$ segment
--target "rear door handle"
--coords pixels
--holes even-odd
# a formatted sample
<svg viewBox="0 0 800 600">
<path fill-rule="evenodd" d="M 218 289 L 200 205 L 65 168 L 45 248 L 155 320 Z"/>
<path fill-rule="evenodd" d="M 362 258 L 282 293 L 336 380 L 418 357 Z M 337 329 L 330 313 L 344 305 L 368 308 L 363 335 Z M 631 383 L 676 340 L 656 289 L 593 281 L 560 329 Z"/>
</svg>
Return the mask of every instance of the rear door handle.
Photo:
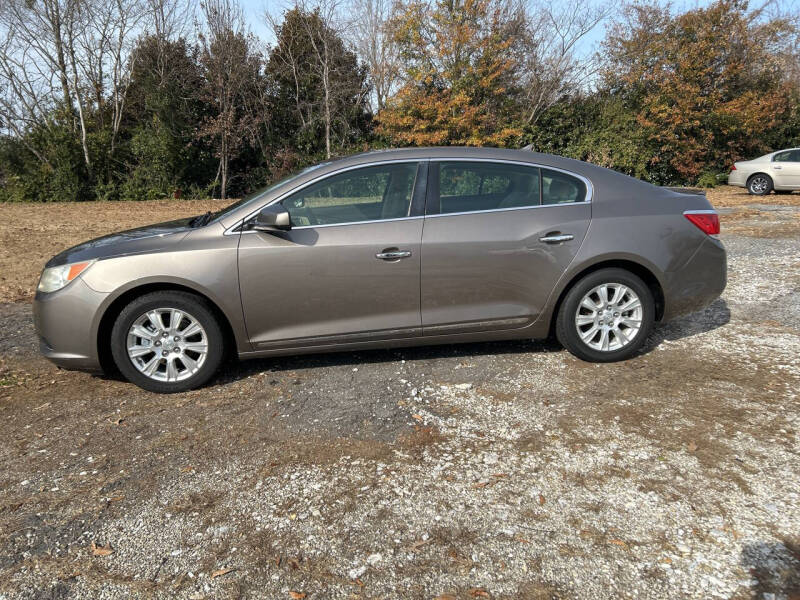
<svg viewBox="0 0 800 600">
<path fill-rule="evenodd" d="M 540 242 L 551 244 L 566 242 L 574 239 L 574 236 L 571 234 L 552 234 L 539 238 Z"/>
<path fill-rule="evenodd" d="M 388 249 L 376 254 L 376 258 L 387 261 L 394 261 L 409 257 L 412 255 L 411 251 L 403 250 Z"/>
</svg>

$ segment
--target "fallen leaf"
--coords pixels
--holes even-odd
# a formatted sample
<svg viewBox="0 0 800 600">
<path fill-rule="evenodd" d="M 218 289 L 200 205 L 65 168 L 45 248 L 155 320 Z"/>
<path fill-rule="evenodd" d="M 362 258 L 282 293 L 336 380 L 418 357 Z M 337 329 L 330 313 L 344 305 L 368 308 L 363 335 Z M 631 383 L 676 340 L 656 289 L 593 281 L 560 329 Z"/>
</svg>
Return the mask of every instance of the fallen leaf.
<svg viewBox="0 0 800 600">
<path fill-rule="evenodd" d="M 490 598 L 490 594 L 485 589 L 479 588 L 471 588 L 469 594 L 474 597 Z"/>
<path fill-rule="evenodd" d="M 506 473 L 496 473 L 492 475 L 492 477 L 497 478 L 503 478 L 508 477 L 508 474 Z"/>
<path fill-rule="evenodd" d="M 111 555 L 114 551 L 109 542 L 104 546 L 98 546 L 92 541 L 90 548 L 91 552 L 93 556 L 103 557 Z"/>
<path fill-rule="evenodd" d="M 539 494 L 538 497 L 538 501 L 540 505 L 544 505 L 546 501 L 544 496 L 541 494 Z"/>
<path fill-rule="evenodd" d="M 298 560 L 291 557 L 287 559 L 287 561 L 293 570 L 294 568 L 295 570 L 300 568 L 300 564 Z"/>
<path fill-rule="evenodd" d="M 113 496 L 108 499 L 108 502 L 118 502 L 124 500 L 125 496 L 123 495 L 116 495 L 118 496 Z"/>
<path fill-rule="evenodd" d="M 690 452 L 694 452 L 696 451 L 698 447 L 696 443 L 693 441 L 692 441 L 688 443 L 687 448 L 689 451 Z"/>
<path fill-rule="evenodd" d="M 423 417 L 421 415 L 417 414 L 413 414 L 412 417 L 413 418 L 416 420 L 421 421 L 423 420 Z"/>
<path fill-rule="evenodd" d="M 434 600 L 457 600 L 457 596 L 450 594 L 442 594 L 435 597 Z"/>
<path fill-rule="evenodd" d="M 223 569 L 214 570 L 216 571 L 212 572 L 210 577 L 212 580 L 218 577 L 224 576 L 225 575 L 236 570 L 236 568 L 221 568 Z"/>
<path fill-rule="evenodd" d="M 125 419 L 120 417 L 112 421 L 112 423 L 116 425 L 120 425 L 124 423 L 125 421 Z"/>
<path fill-rule="evenodd" d="M 182 474 L 183 473 L 186 473 L 194 471 L 196 469 L 192 466 L 188 466 L 181 469 Z"/>
<path fill-rule="evenodd" d="M 307 594 L 303 592 L 293 591 L 289 591 L 289 597 L 293 599 L 294 600 L 302 600 L 307 597 Z"/>
<path fill-rule="evenodd" d="M 610 539 L 609 542 L 610 543 L 623 547 L 627 548 L 627 543 L 622 540 L 616 539 Z"/>
</svg>

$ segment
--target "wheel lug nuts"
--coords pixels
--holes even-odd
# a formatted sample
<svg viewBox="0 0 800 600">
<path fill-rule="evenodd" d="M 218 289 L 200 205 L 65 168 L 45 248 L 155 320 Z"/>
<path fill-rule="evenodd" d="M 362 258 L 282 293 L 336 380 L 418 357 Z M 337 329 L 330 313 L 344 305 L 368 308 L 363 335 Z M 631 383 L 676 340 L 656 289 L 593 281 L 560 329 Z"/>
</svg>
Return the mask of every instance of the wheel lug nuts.
<svg viewBox="0 0 800 600">
<path fill-rule="evenodd" d="M 176 336 L 174 338 L 175 343 L 176 342 L 180 341 L 180 337 Z"/>
<path fill-rule="evenodd" d="M 154 345 L 157 346 L 161 346 L 161 342 L 159 341 L 155 341 Z"/>
<path fill-rule="evenodd" d="M 167 356 L 168 354 L 169 353 L 165 350 L 162 351 L 162 356 Z"/>
</svg>

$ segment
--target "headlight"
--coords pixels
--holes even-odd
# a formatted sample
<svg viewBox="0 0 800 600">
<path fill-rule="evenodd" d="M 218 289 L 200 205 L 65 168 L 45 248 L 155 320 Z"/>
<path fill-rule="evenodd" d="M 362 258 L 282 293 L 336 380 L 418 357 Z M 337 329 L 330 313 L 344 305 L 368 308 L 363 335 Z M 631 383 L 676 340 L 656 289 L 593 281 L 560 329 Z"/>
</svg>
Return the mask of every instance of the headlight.
<svg viewBox="0 0 800 600">
<path fill-rule="evenodd" d="M 77 263 L 67 264 L 55 267 L 45 268 L 42 273 L 37 289 L 42 292 L 53 292 L 62 288 L 78 276 L 95 261 L 88 261 Z"/>
</svg>

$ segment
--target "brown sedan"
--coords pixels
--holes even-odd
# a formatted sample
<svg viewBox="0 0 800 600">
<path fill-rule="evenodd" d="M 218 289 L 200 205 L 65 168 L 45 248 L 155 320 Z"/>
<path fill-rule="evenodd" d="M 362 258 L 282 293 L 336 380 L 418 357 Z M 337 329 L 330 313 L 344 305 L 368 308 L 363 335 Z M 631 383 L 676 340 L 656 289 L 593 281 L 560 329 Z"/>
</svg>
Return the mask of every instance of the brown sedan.
<svg viewBox="0 0 800 600">
<path fill-rule="evenodd" d="M 704 196 L 665 189 L 584 162 L 525 151 L 463 148 L 426 148 L 371 152 L 308 168 L 220 212 L 111 235 L 66 250 L 46 263 L 33 306 L 42 353 L 61 367 L 83 369 L 118 368 L 132 383 L 156 392 L 181 391 L 204 384 L 215 372 L 228 352 L 241 358 L 285 354 L 556 336 L 569 351 L 585 360 L 605 362 L 628 358 L 641 348 L 655 322 L 700 309 L 718 297 L 726 285 L 726 254 L 720 241 L 718 216 Z"/>
</svg>

